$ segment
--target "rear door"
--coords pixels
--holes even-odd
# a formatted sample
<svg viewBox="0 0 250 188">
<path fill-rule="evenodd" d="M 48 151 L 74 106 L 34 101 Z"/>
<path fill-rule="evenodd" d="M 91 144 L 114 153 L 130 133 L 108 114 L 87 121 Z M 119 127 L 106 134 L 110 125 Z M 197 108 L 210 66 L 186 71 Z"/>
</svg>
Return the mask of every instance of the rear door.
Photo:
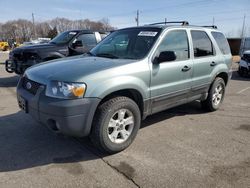
<svg viewBox="0 0 250 188">
<path fill-rule="evenodd" d="M 179 29 L 177 30 L 171 30 L 166 33 L 156 50 L 154 54 L 153 58 L 158 57 L 161 52 L 166 51 L 173 51 L 176 56 L 176 60 L 167 62 L 162 62 L 159 64 L 151 63 L 151 87 L 152 109 L 152 113 L 154 113 L 176 105 L 176 104 L 185 103 L 187 99 L 187 94 L 190 90 L 191 86 L 192 70 L 193 63 L 189 55 L 189 42 L 187 33 L 185 29 Z"/>
<path fill-rule="evenodd" d="M 216 52 L 213 44 L 208 33 L 206 31 L 202 30 L 191 30 L 192 46 L 192 55 L 194 64 L 193 71 L 192 92 L 189 94 L 192 96 L 207 92 L 211 83 L 211 81 L 212 73 L 214 69 L 219 63 L 223 62 L 223 59 L 218 59 L 218 57 L 216 57 Z"/>
<path fill-rule="evenodd" d="M 232 57 L 230 47 L 227 40 L 224 35 L 220 32 L 214 31 L 212 32 L 211 33 L 217 44 L 217 46 L 218 46 L 221 53 L 224 58 L 224 64 L 225 62 L 230 70 L 232 62 Z"/>
</svg>

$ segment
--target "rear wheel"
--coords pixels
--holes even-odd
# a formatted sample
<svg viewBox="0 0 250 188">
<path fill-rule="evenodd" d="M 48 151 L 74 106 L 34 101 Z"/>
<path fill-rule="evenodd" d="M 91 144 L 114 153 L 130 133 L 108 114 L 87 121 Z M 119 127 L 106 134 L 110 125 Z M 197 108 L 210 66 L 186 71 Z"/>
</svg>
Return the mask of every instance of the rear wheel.
<svg viewBox="0 0 250 188">
<path fill-rule="evenodd" d="M 214 81 L 210 88 L 207 99 L 205 101 L 201 101 L 201 104 L 204 109 L 208 111 L 216 111 L 220 106 L 224 98 L 225 90 L 225 83 L 223 79 L 219 77 L 217 77 Z"/>
<path fill-rule="evenodd" d="M 92 141 L 97 147 L 103 151 L 110 153 L 115 153 L 121 151 L 125 149 L 132 143 L 136 136 L 141 122 L 141 116 L 140 111 L 137 105 L 134 101 L 129 98 L 125 97 L 116 97 L 107 101 L 99 106 L 95 115 L 92 129 L 90 137 Z"/>
</svg>

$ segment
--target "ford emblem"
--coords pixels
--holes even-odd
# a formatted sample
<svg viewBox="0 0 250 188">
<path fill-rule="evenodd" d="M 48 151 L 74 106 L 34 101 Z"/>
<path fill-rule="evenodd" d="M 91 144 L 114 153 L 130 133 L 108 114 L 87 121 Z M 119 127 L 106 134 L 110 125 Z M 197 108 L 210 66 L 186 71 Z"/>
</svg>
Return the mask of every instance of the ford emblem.
<svg viewBox="0 0 250 188">
<path fill-rule="evenodd" d="M 26 87 L 29 91 L 32 87 L 32 84 L 29 82 L 26 83 Z"/>
</svg>

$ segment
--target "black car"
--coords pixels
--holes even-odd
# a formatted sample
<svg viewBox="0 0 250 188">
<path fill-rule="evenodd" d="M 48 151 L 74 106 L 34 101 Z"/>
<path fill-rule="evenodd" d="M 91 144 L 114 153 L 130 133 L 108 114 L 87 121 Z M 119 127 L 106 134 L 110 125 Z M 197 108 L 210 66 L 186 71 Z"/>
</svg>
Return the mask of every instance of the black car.
<svg viewBox="0 0 250 188">
<path fill-rule="evenodd" d="M 9 57 L 5 64 L 6 71 L 10 73 L 23 74 L 26 69 L 31 66 L 42 62 L 64 57 L 78 55 L 88 52 L 92 48 L 105 37 L 108 35 L 104 32 L 96 32 L 88 30 L 70 30 L 72 31 L 67 31 L 60 34 L 56 37 L 46 44 L 33 45 L 29 46 L 25 46 L 17 48 L 10 52 Z"/>
</svg>

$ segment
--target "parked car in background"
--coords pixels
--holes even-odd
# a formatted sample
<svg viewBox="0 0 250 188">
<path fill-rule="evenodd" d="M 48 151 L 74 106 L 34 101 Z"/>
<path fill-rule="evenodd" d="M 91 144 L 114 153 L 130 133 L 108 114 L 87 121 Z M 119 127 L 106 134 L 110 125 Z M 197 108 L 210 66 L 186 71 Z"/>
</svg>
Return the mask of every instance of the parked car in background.
<svg viewBox="0 0 250 188">
<path fill-rule="evenodd" d="M 160 24 L 129 28 L 114 31 L 88 53 L 84 56 L 80 56 L 56 60 L 52 63 L 45 63 L 29 68 L 20 80 L 17 87 L 17 97 L 20 108 L 37 120 L 48 126 L 53 130 L 68 135 L 81 137 L 89 135 L 95 146 L 108 153 L 114 153 L 125 149 L 134 141 L 141 124 L 141 120 L 155 113 L 196 100 L 200 101 L 203 108 L 209 111 L 216 111 L 223 102 L 226 86 L 231 77 L 232 57 L 228 43 L 225 37 L 221 32 L 214 28 L 190 26 L 185 21 L 180 25 L 167 25 L 165 21 L 162 25 Z"/>
<path fill-rule="evenodd" d="M 243 54 L 239 63 L 238 74 L 243 77 L 248 76 L 250 75 L 250 50 L 246 50 L 248 51 L 243 52 Z"/>
<path fill-rule="evenodd" d="M 9 55 L 9 59 L 5 63 L 5 68 L 7 72 L 11 73 L 15 72 L 17 74 L 23 74 L 26 69 L 31 66 L 42 62 L 69 56 L 79 55 L 87 52 L 91 49 L 107 35 L 105 32 L 95 32 L 87 30 L 70 30 L 72 31 L 67 31 L 60 34 L 56 37 L 46 44 L 40 44 L 23 46 L 15 49 L 11 51 Z"/>
</svg>

